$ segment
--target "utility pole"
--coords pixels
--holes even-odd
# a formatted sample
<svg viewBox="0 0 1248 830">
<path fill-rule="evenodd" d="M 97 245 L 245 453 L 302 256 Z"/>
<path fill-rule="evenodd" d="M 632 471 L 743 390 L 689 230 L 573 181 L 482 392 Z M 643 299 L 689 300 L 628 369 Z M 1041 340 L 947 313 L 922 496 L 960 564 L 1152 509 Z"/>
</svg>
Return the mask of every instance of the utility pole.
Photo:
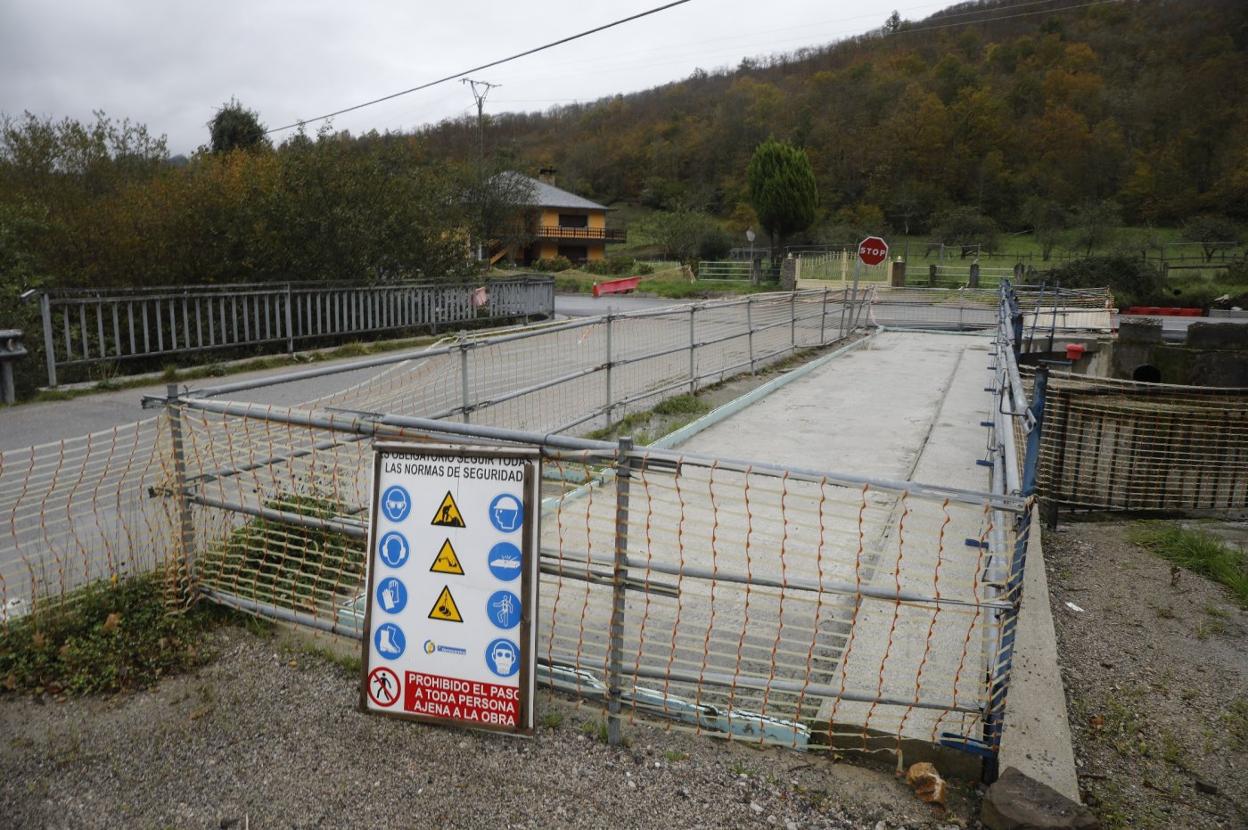
<svg viewBox="0 0 1248 830">
<path fill-rule="evenodd" d="M 485 101 L 491 89 L 499 87 L 502 85 L 463 77 L 460 81 L 469 85 L 477 107 L 479 134 L 479 163 L 482 169 L 484 168 L 484 117 L 483 110 Z"/>
<path fill-rule="evenodd" d="M 478 170 L 478 189 L 484 189 L 484 103 L 491 89 L 499 87 L 502 85 L 468 78 L 461 78 L 461 83 L 468 84 L 477 106 L 479 141 Z M 479 239 L 477 245 L 477 254 L 479 262 L 484 259 L 483 240 Z M 484 198 L 483 193 L 480 198 Z"/>
</svg>

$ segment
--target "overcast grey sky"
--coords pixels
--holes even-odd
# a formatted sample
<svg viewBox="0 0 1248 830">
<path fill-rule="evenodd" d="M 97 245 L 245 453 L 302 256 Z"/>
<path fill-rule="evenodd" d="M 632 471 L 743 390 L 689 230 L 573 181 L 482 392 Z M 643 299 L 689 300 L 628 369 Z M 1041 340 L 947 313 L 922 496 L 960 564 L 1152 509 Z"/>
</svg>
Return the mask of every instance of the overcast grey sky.
<svg viewBox="0 0 1248 830">
<path fill-rule="evenodd" d="M 0 0 L 0 112 L 86 119 L 95 109 L 146 124 L 153 133 L 168 135 L 170 153 L 188 153 L 207 141 L 206 122 L 231 95 L 258 113 L 269 128 L 306 119 L 413 86 L 657 6 L 664 0 L 529 0 L 462 0 L 455 2 L 360 0 L 220 0 L 210 3 L 177 0 Z M 695 69 L 735 65 L 743 58 L 819 44 L 879 27 L 895 7 L 905 19 L 918 20 L 951 3 L 908 0 L 858 0 L 852 3 L 823 0 L 694 0 L 686 5 L 475 75 L 504 86 L 490 93 L 487 112 L 541 110 L 553 105 L 643 89 L 687 76 Z M 336 130 L 405 130 L 474 111 L 470 91 L 456 80 L 334 119 Z"/>
</svg>

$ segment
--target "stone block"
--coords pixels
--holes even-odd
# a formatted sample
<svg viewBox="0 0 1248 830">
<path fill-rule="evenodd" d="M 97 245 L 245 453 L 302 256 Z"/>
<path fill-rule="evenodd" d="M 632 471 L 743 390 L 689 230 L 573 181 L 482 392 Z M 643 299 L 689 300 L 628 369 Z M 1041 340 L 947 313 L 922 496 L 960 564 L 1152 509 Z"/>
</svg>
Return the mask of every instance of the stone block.
<svg viewBox="0 0 1248 830">
<path fill-rule="evenodd" d="M 992 830 L 1093 830 L 1100 825 L 1094 815 L 1084 806 L 1072 801 L 1050 787 L 1032 779 L 1012 767 L 1006 769 L 988 790 L 983 801 L 980 818 L 983 824 Z"/>
</svg>

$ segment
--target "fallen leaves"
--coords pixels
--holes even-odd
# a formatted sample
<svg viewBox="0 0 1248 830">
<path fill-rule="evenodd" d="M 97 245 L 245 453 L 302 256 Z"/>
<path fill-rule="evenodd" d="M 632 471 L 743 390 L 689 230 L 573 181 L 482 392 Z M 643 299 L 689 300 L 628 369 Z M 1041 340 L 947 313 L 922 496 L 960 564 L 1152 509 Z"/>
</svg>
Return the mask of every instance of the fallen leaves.
<svg viewBox="0 0 1248 830">
<path fill-rule="evenodd" d="M 919 799 L 927 803 L 945 806 L 946 794 L 946 783 L 932 763 L 927 762 L 918 762 L 909 767 L 906 777 L 907 783 L 914 787 L 916 795 Z"/>
</svg>

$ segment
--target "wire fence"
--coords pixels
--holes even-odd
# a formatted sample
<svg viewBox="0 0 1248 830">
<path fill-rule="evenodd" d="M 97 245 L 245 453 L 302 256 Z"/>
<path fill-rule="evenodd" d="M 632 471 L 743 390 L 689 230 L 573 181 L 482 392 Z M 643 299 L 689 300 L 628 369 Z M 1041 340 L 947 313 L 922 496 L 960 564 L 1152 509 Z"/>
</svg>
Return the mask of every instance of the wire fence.
<svg viewBox="0 0 1248 830">
<path fill-rule="evenodd" d="M 1058 509 L 1075 510 L 1236 514 L 1248 509 L 1248 390 L 1179 386 L 1081 376 L 1065 372 L 1049 372 L 1044 396 L 1045 426 L 1039 461 L 1039 483 L 1048 518 L 1054 520 Z"/>
<path fill-rule="evenodd" d="M 168 422 L 163 418 L 151 418 L 112 429 L 49 444 L 0 452 L 0 586 L 0 623 L 60 603 L 81 586 L 156 571 L 168 564 L 175 546 L 176 508 L 171 500 L 151 498 L 151 493 L 168 489 L 172 476 Z"/>
<path fill-rule="evenodd" d="M 555 432 L 593 430 L 659 401 L 780 360 L 799 349 L 830 342 L 865 323 L 866 293 L 856 297 L 830 290 L 754 296 L 740 300 L 677 306 L 650 313 L 612 316 L 489 334 L 466 334 L 431 348 L 199 390 L 201 396 L 236 394 L 260 386 L 372 367 L 378 370 L 367 380 L 307 405 L 330 411 L 389 412 Z M 8 526 L 0 528 L 0 622 L 64 601 L 80 586 L 166 567 L 175 585 L 188 579 L 173 551 L 182 543 L 182 519 L 168 496 L 176 491 L 181 437 L 163 416 L 92 434 L 0 453 L 0 514 Z M 264 458 L 256 448 L 236 447 L 236 452 Z"/>
<path fill-rule="evenodd" d="M 890 328 L 929 328 L 958 330 L 995 329 L 1000 326 L 1001 289 L 900 287 L 896 288 L 877 288 L 872 295 L 870 318 L 873 323 Z M 1113 298 L 1108 289 L 1070 289 L 1043 285 L 1013 287 L 1009 289 L 1021 315 L 1019 336 L 1029 352 L 1034 344 L 1057 332 L 1088 331 L 1109 332 L 1113 325 Z"/>
<path fill-rule="evenodd" d="M 199 587 L 217 602 L 356 637 L 363 620 L 363 571 L 371 439 L 484 441 L 504 439 L 542 448 L 547 470 L 542 519 L 539 677 L 585 697 L 605 699 L 609 665 L 617 664 L 632 713 L 660 714 L 700 730 L 792 746 L 901 753 L 912 742 L 981 749 L 987 722 L 1000 721 L 1004 696 L 994 701 L 992 668 L 999 663 L 1012 606 L 1019 498 L 851 477 L 775 465 L 626 447 L 397 416 L 382 419 L 189 398 L 179 405 L 194 518 L 189 538 Z M 617 590 L 624 590 L 623 636 L 613 655 L 608 631 Z"/>
<path fill-rule="evenodd" d="M 996 360 L 987 379 L 994 403 L 986 451 L 992 486 L 972 491 L 570 437 L 677 395 L 836 340 L 867 325 L 871 295 L 824 289 L 678 307 L 460 339 L 422 352 L 288 374 L 284 380 L 376 367 L 370 379 L 306 406 L 278 407 L 224 399 L 267 381 L 231 383 L 153 400 L 166 414 L 133 426 L 129 444 L 96 436 L 0 457 L 0 508 L 24 518 L 0 551 L 3 596 L 10 615 L 69 597 L 76 586 L 147 570 L 163 571 L 180 596 L 200 595 L 244 610 L 350 636 L 360 633 L 372 440 L 519 444 L 540 448 L 544 459 L 538 678 L 552 686 L 701 731 L 793 747 L 905 754 L 942 748 L 993 765 L 1000 743 L 1012 666 L 1039 417 L 1028 403 L 1015 360 L 1026 312 L 1007 287 L 996 304 Z M 612 608 L 623 608 L 621 635 L 612 639 Z"/>
</svg>

